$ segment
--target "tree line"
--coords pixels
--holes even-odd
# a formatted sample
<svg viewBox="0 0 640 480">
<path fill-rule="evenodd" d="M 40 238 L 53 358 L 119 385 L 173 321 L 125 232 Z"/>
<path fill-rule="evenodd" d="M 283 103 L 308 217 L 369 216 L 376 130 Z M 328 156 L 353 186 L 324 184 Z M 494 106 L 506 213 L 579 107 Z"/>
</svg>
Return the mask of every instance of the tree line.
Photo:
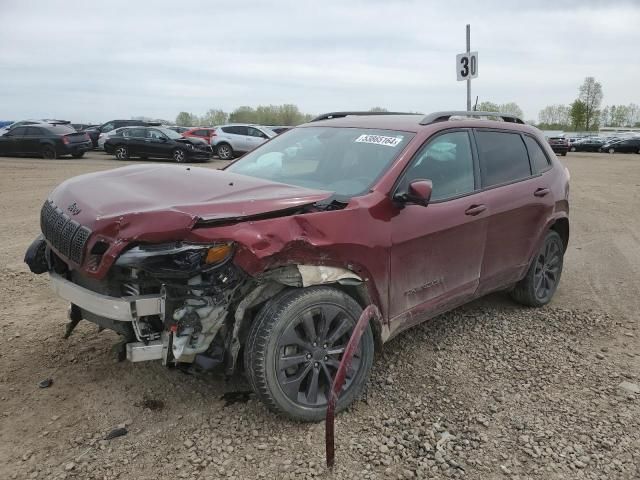
<svg viewBox="0 0 640 480">
<path fill-rule="evenodd" d="M 177 116 L 175 121 L 176 125 L 188 127 L 197 126 L 213 126 L 222 125 L 228 123 L 252 123 L 264 125 L 272 125 L 293 126 L 310 121 L 315 116 L 311 114 L 302 113 L 296 105 L 290 104 L 284 104 L 282 105 L 260 105 L 256 107 L 244 106 L 239 107 L 229 113 L 219 109 L 211 109 L 201 116 L 188 112 L 180 112 Z"/>
<path fill-rule="evenodd" d="M 609 105 L 601 108 L 603 96 L 602 85 L 592 77 L 586 77 L 583 83 L 579 88 L 577 98 L 569 105 L 558 104 L 547 106 L 539 112 L 538 121 L 538 127 L 543 129 L 556 130 L 593 131 L 605 126 L 616 127 L 640 127 L 640 107 L 634 103 L 626 105 Z"/>
</svg>

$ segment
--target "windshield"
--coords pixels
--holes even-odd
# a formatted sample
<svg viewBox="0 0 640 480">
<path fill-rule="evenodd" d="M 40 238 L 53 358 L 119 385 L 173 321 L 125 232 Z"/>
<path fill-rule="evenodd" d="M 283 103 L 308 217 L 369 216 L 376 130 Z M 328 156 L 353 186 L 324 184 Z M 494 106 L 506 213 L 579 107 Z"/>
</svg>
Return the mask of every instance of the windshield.
<svg viewBox="0 0 640 480">
<path fill-rule="evenodd" d="M 365 193 L 400 153 L 413 137 L 413 133 L 396 131 L 353 128 L 319 127 L 304 127 L 293 129 L 278 136 L 228 167 L 232 172 L 302 187 L 331 191 L 340 196 L 353 196 Z"/>
<path fill-rule="evenodd" d="M 182 138 L 182 135 L 168 128 L 164 128 L 156 127 L 156 129 L 160 131 L 164 134 L 171 139 L 177 139 Z"/>
</svg>

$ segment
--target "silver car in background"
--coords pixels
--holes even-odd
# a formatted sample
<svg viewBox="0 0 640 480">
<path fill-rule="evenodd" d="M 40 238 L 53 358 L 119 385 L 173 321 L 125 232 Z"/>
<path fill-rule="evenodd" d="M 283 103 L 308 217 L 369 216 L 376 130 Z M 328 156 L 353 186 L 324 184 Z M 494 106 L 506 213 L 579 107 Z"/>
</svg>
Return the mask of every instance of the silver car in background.
<svg viewBox="0 0 640 480">
<path fill-rule="evenodd" d="M 98 149 L 100 150 L 104 150 L 104 145 L 106 141 L 107 140 L 111 137 L 123 131 L 133 127 L 129 126 L 125 126 L 110 130 L 111 131 L 100 133 L 100 134 L 98 138 Z"/>
<path fill-rule="evenodd" d="M 229 160 L 240 154 L 248 152 L 254 149 L 271 138 L 278 135 L 268 128 L 260 125 L 246 124 L 227 124 L 216 128 L 211 139 L 211 145 L 216 155 L 223 160 Z"/>
</svg>

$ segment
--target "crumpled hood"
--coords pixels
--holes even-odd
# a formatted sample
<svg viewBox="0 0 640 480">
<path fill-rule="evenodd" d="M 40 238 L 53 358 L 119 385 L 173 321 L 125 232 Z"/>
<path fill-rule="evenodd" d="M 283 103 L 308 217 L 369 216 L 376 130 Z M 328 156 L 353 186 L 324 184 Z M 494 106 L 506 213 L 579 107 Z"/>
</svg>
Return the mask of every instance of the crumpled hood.
<svg viewBox="0 0 640 480">
<path fill-rule="evenodd" d="M 329 197 L 331 192 L 303 188 L 218 170 L 195 167 L 155 164 L 130 166 L 78 176 L 65 181 L 50 194 L 49 198 L 70 217 L 93 231 L 119 242 L 137 239 L 143 241 L 172 241 L 194 226 L 198 220 L 241 219 L 245 217 L 286 210 L 310 204 Z"/>
</svg>

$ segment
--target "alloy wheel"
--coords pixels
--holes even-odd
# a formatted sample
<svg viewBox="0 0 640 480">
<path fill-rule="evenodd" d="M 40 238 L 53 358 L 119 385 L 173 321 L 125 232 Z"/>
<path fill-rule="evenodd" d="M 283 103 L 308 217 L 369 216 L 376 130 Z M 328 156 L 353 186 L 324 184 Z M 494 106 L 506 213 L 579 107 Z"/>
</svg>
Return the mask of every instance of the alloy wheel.
<svg viewBox="0 0 640 480">
<path fill-rule="evenodd" d="M 57 159 L 56 158 L 56 154 L 55 150 L 51 147 L 45 147 L 42 152 L 43 158 L 49 160 Z"/>
<path fill-rule="evenodd" d="M 117 159 L 122 160 L 126 160 L 128 156 L 128 153 L 126 147 L 122 146 L 118 147 L 115 151 L 115 155 Z"/>
<path fill-rule="evenodd" d="M 282 392 L 293 402 L 304 407 L 314 407 L 326 405 L 330 388 L 356 321 L 340 306 L 332 304 L 320 304 L 307 309 L 294 321 L 289 324 L 278 340 L 278 353 L 276 361 L 276 375 Z M 343 390 L 348 389 L 361 366 L 361 352 L 359 348 L 353 359 Z"/>
<path fill-rule="evenodd" d="M 184 162 L 186 157 L 185 153 L 184 151 L 180 149 L 176 149 L 174 152 L 173 157 L 175 162 L 180 163 Z"/>
<path fill-rule="evenodd" d="M 217 147 L 217 153 L 220 159 L 226 160 L 231 158 L 231 149 L 228 145 L 224 144 Z"/>
<path fill-rule="evenodd" d="M 613 154 L 615 153 L 615 150 L 612 148 L 611 147 L 608 151 L 608 153 Z"/>
<path fill-rule="evenodd" d="M 559 278 L 561 266 L 561 255 L 560 246 L 554 241 L 547 241 L 543 249 L 538 256 L 536 263 L 534 274 L 534 288 L 536 297 L 542 300 L 552 296 L 556 289 Z"/>
</svg>

